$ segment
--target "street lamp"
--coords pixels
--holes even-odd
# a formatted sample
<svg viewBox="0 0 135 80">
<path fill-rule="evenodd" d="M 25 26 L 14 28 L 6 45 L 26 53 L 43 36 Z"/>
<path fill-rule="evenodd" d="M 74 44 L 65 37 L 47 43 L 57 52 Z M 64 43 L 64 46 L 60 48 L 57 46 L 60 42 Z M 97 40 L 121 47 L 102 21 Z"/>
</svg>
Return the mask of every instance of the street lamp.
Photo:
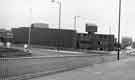
<svg viewBox="0 0 135 80">
<path fill-rule="evenodd" d="M 28 30 L 28 48 L 31 49 L 31 25 L 30 23 Z M 32 24 L 32 8 L 30 8 L 30 12 L 31 20 L 30 20 Z"/>
<path fill-rule="evenodd" d="M 111 26 L 109 26 L 109 33 L 111 36 Z"/>
<path fill-rule="evenodd" d="M 30 50 L 31 46 L 30 48 L 31 42 L 31 25 L 28 30 L 29 34 L 28 32 L 28 47 Z"/>
<path fill-rule="evenodd" d="M 77 18 L 81 17 L 79 16 L 74 16 L 74 30 L 77 31 L 76 28 Z"/>
<path fill-rule="evenodd" d="M 58 4 L 59 6 L 59 31 L 60 33 L 61 23 L 61 1 L 59 0 L 58 1 L 52 0 L 52 2 L 54 2 Z M 59 52 L 59 48 L 60 46 L 59 45 L 61 44 L 59 40 L 57 43 L 59 44 L 58 47 L 57 51 L 58 50 Z"/>
<path fill-rule="evenodd" d="M 117 60 L 120 60 L 120 28 L 121 24 L 120 26 L 121 20 L 121 0 L 119 0 L 119 13 L 118 20 L 119 18 L 118 23 L 118 51 L 117 56 Z"/>
<path fill-rule="evenodd" d="M 59 6 L 59 30 L 61 27 L 61 1 L 60 0 L 58 1 L 52 0 L 52 2 L 54 2 L 58 4 Z"/>
</svg>

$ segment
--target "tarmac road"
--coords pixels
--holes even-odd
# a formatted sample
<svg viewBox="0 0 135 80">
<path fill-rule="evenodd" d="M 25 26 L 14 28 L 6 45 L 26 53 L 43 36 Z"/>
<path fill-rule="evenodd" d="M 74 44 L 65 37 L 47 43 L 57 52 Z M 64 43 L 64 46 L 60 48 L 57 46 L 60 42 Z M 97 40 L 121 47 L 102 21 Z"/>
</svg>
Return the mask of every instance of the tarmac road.
<svg viewBox="0 0 135 80">
<path fill-rule="evenodd" d="M 39 50 L 39 54 L 46 54 L 46 58 L 45 56 L 39 57 L 41 56 L 34 58 L 16 58 L 4 59 L 0 59 L 0 78 L 8 78 L 10 80 L 21 80 L 21 78 L 26 80 L 32 78 L 32 77 L 36 77 L 48 75 L 57 73 L 58 72 L 62 72 L 78 68 L 82 67 L 91 66 L 95 64 L 100 64 L 105 62 L 112 61 L 116 60 L 116 55 L 91 55 L 83 54 L 79 53 L 79 55 L 75 53 L 74 54 L 74 55 L 68 55 L 70 54 L 72 53 L 68 52 L 68 53 L 65 52 L 61 54 L 69 54 L 60 56 L 58 52 L 58 56 L 56 51 L 48 51 L 51 53 L 45 52 L 43 52 L 47 50 Z M 121 58 L 126 58 L 128 57 L 123 55 Z M 56 54 L 54 55 L 49 55 L 51 54 Z M 44 72 L 42 73 L 44 74 L 40 74 L 40 73 Z M 30 75 L 28 74 L 32 74 L 32 76 Z M 38 73 L 39 75 L 37 76 Z M 37 52 L 36 54 L 38 54 Z M 40 53 L 41 52 L 43 53 Z M 50 56 L 47 56 L 48 55 Z M 3 73 L 4 72 L 6 73 Z"/>
<path fill-rule="evenodd" d="M 51 72 L 52 75 L 54 70 L 54 72 L 57 71 L 61 71 L 62 69 L 62 73 L 64 69 L 65 71 L 81 67 L 84 67 L 90 65 L 96 64 L 103 63 L 107 61 L 109 61 L 116 60 L 116 56 L 67 56 L 65 57 L 47 57 L 43 58 L 42 56 L 42 58 L 32 59 L 5 59 L 4 62 L 1 58 L 0 63 L 0 71 L 1 71 L 0 73 L 4 72 L 7 72 L 3 74 L 0 74 L 0 78 L 8 78 L 14 80 L 16 76 L 18 77 L 23 75 L 23 78 L 28 77 L 27 74 L 36 74 L 40 72 L 45 72 L 44 75 L 46 75 L 51 74 L 47 72 Z"/>
<path fill-rule="evenodd" d="M 122 61 L 122 59 L 119 61 L 111 62 L 103 64 L 97 64 L 92 67 L 89 66 L 89 67 L 82 68 L 66 72 L 61 73 L 54 75 L 52 75 L 41 77 L 30 79 L 31 80 L 135 80 L 135 75 L 134 77 L 135 71 L 135 58 L 133 57 L 129 57 L 131 58 L 123 59 Z"/>
</svg>

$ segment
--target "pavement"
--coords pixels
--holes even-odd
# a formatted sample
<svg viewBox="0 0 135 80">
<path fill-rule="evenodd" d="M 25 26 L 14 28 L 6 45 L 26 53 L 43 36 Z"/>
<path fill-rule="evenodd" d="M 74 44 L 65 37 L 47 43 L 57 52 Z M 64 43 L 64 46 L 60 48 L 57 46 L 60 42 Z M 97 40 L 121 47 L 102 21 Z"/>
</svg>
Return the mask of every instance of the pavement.
<svg viewBox="0 0 135 80">
<path fill-rule="evenodd" d="M 70 71 L 57 74 L 48 76 L 34 78 L 29 80 L 135 80 L 135 75 L 134 77 L 135 71 L 135 59 L 134 57 L 130 57 L 127 59 L 122 59 L 119 61 L 111 62 L 100 64 L 96 64 L 92 66 L 84 67 L 86 68 L 81 68 L 74 70 Z"/>
<path fill-rule="evenodd" d="M 107 53 L 113 54 L 117 52 L 118 51 L 110 51 L 112 52 L 108 51 L 103 51 L 91 50 L 87 51 L 89 50 L 79 51 L 75 50 L 77 51 L 73 50 L 75 51 L 65 50 L 59 50 L 59 51 L 55 49 L 48 49 L 42 48 L 38 47 L 40 48 L 36 47 L 32 47 L 31 51 L 32 53 L 32 57 L 36 56 L 40 57 L 41 56 L 58 56 L 65 55 L 63 56 L 68 55 L 82 55 L 86 54 L 87 55 L 91 55 L 104 54 L 109 54 Z M 11 47 L 22 50 L 24 49 L 23 46 L 14 45 Z"/>
</svg>

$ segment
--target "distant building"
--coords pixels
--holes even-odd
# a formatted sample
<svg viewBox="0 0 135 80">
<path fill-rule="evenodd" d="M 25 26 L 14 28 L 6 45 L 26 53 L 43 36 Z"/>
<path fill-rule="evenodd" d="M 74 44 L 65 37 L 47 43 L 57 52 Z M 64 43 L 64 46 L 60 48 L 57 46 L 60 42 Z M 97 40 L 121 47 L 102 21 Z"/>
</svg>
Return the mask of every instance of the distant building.
<svg viewBox="0 0 135 80">
<path fill-rule="evenodd" d="M 97 32 L 97 25 L 95 24 L 87 23 L 86 26 L 86 32 L 94 32 L 92 33 Z"/>
<path fill-rule="evenodd" d="M 122 48 L 126 48 L 127 46 L 131 46 L 132 42 L 133 42 L 131 37 L 122 37 L 121 46 Z"/>
<path fill-rule="evenodd" d="M 79 46 L 77 47 L 83 49 L 98 50 L 113 50 L 114 48 L 115 38 L 114 40 L 114 35 L 110 35 L 100 34 L 78 34 L 77 44 L 80 44 L 76 46 Z"/>
<path fill-rule="evenodd" d="M 134 40 L 131 46 L 133 48 L 135 48 L 135 42 Z"/>
<path fill-rule="evenodd" d="M 77 48 L 85 49 L 96 50 L 113 50 L 114 48 L 115 40 L 114 35 L 99 34 L 95 34 L 96 31 L 97 33 L 97 26 L 92 24 L 93 25 L 89 24 L 91 25 L 86 24 L 86 31 L 89 33 L 78 33 L 77 36 Z"/>
<path fill-rule="evenodd" d="M 30 26 L 33 28 L 49 28 L 49 25 L 45 23 L 34 23 Z"/>
<path fill-rule="evenodd" d="M 114 35 L 98 34 L 94 33 L 97 32 L 97 25 L 86 24 L 86 29 L 87 33 L 75 33 L 77 32 L 73 30 L 57 29 L 53 29 L 45 27 L 45 25 L 39 26 L 42 24 L 32 24 L 31 33 L 31 44 L 42 45 L 54 47 L 69 48 L 83 49 L 96 50 L 114 50 L 115 42 L 116 44 L 116 38 L 115 40 Z M 12 31 L 14 35 L 14 39 L 13 37 L 14 43 L 18 44 L 27 43 L 28 43 L 29 29 L 28 27 L 24 27 L 20 28 L 13 28 Z"/>
<path fill-rule="evenodd" d="M 7 41 L 12 42 L 13 36 L 12 32 L 8 30 L 4 29 L 0 29 L 0 42 L 9 42 Z"/>
</svg>

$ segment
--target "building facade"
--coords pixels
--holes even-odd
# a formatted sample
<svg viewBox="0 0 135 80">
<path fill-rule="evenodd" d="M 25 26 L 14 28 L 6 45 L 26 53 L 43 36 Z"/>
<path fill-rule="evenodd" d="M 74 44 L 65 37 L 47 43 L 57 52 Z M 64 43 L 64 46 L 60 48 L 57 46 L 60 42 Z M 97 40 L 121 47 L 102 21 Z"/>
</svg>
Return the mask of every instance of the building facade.
<svg viewBox="0 0 135 80">
<path fill-rule="evenodd" d="M 41 27 L 36 27 L 36 26 L 31 28 L 27 27 L 15 28 L 12 29 L 13 35 L 14 33 L 13 37 L 14 37 L 13 39 L 14 43 L 23 44 L 21 43 L 25 44 L 23 43 L 28 43 L 29 35 L 29 29 L 31 29 L 30 38 L 30 43 L 33 44 L 49 46 L 55 47 L 68 48 L 82 49 L 97 50 L 114 50 L 116 39 L 115 41 L 114 35 L 101 34 L 97 34 L 94 32 L 97 32 L 97 25 L 93 25 L 92 23 L 92 25 L 88 24 L 87 26 L 86 24 L 86 29 L 87 33 L 77 33 L 73 30 L 56 29 L 53 29 Z"/>
<path fill-rule="evenodd" d="M 8 42 L 12 42 L 13 38 L 13 33 L 11 31 L 3 29 L 0 29 L 0 42 L 5 42 L 3 43 Z"/>
<path fill-rule="evenodd" d="M 66 30 L 60 29 L 62 30 L 57 29 L 43 28 L 39 28 L 35 27 L 37 28 L 31 28 L 30 39 L 30 43 L 33 44 L 42 45 L 55 47 L 68 48 L 72 48 L 74 47 L 73 43 L 74 45 L 74 41 L 75 31 L 71 30 Z M 17 43 L 20 44 L 28 43 L 29 32 L 29 28 L 28 27 L 25 27 L 21 28 L 13 28 L 12 31 L 14 35 L 13 41 L 17 44 Z"/>
<path fill-rule="evenodd" d="M 94 32 L 97 32 L 97 26 L 92 24 L 93 25 L 88 24 L 90 25 L 86 25 L 86 32 L 88 33 L 78 33 L 77 36 L 77 42 L 76 40 L 77 44 L 77 48 L 85 49 L 96 50 L 114 50 L 115 40 L 114 35 L 101 34 L 97 34 Z"/>
</svg>

